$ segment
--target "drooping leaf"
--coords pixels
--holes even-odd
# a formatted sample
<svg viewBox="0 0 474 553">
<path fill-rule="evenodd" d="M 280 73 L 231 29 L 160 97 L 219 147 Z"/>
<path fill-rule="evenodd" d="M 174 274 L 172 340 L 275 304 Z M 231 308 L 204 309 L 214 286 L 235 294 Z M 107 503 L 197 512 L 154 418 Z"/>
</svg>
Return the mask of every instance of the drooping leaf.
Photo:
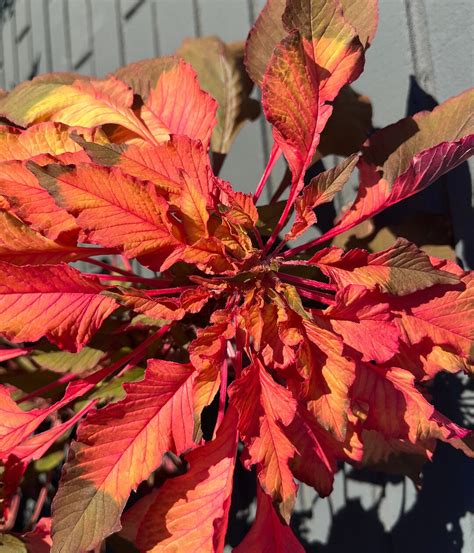
<svg viewBox="0 0 474 553">
<path fill-rule="evenodd" d="M 254 364 L 247 368 L 241 377 L 233 382 L 229 390 L 231 404 L 235 406 L 240 415 L 239 426 L 240 434 L 248 449 L 249 457 L 247 465 L 256 464 L 259 483 L 278 505 L 280 513 L 288 522 L 294 504 L 296 493 L 296 486 L 288 464 L 297 451 L 286 435 L 284 427 L 289 425 L 294 418 L 297 405 L 295 400 L 287 389 L 276 383 L 259 361 L 255 360 Z"/>
<path fill-rule="evenodd" d="M 166 481 L 156 496 L 155 501 L 148 510 L 138 529 L 136 544 L 140 551 L 154 553 L 166 550 L 173 551 L 186 550 L 193 553 L 199 553 L 204 551 L 223 552 L 231 495 L 233 474 L 238 441 L 237 436 L 237 414 L 233 408 L 229 406 L 215 439 L 196 449 L 185 457 L 190 469 L 186 474 Z"/>
<path fill-rule="evenodd" d="M 295 204 L 296 218 L 291 229 L 285 236 L 285 240 L 292 240 L 304 233 L 308 228 L 316 222 L 316 216 L 313 211 L 317 206 L 331 201 L 334 197 L 344 186 L 349 179 L 359 159 L 359 155 L 353 155 L 331 169 L 327 170 L 313 178 L 309 184 L 304 188 L 300 196 L 296 198 Z"/>
<path fill-rule="evenodd" d="M 290 466 L 293 473 L 298 480 L 313 487 L 322 498 L 331 493 L 333 486 L 334 476 L 336 472 L 339 447 L 338 442 L 318 424 L 314 416 L 300 403 L 295 418 L 288 428 L 287 436 L 295 446 L 297 452 L 295 456 L 290 462 Z"/>
<path fill-rule="evenodd" d="M 364 361 L 386 362 L 398 352 L 400 332 L 397 327 L 390 312 L 390 304 L 384 301 L 384 297 L 380 294 L 372 292 L 362 286 L 354 285 L 348 285 L 336 294 L 336 304 L 320 312 L 313 311 L 313 318 L 321 317 L 328 320 L 333 330 L 343 338 L 345 344 L 360 352 Z"/>
<path fill-rule="evenodd" d="M 449 442 L 453 439 L 461 439 L 469 435 L 468 431 L 460 428 L 436 411 L 414 384 L 414 377 L 410 372 L 397 368 L 384 369 L 371 364 L 359 365 L 353 392 L 353 397 L 359 401 L 359 406 L 365 405 L 364 428 L 381 432 L 386 438 L 407 439 L 414 444 L 421 440 L 438 439 Z"/>
<path fill-rule="evenodd" d="M 94 255 L 94 250 L 87 250 L 84 248 L 65 246 L 53 241 L 34 231 L 23 222 L 7 212 L 0 210 L 0 261 L 6 262 L 17 265 L 42 264 L 52 264 L 59 263 L 63 261 L 71 261 L 92 255 Z"/>
<path fill-rule="evenodd" d="M 115 71 L 113 75 L 118 79 L 129 85 L 135 93 L 140 95 L 143 100 L 146 100 L 151 90 L 155 88 L 156 84 L 162 73 L 174 67 L 178 62 L 177 58 L 170 56 L 147 59 L 131 63 L 124 66 Z"/>
<path fill-rule="evenodd" d="M 120 516 L 130 493 L 160 465 L 164 453 L 169 450 L 179 455 L 193 446 L 192 435 L 192 383 L 195 373 L 191 366 L 164 361 L 150 360 L 144 381 L 125 384 L 126 398 L 90 415 L 78 429 L 77 442 L 73 445 L 53 506 L 53 552 L 72 551 L 84 553 L 97 546 L 106 537 L 120 528 Z"/>
<path fill-rule="evenodd" d="M 245 66 L 250 76 L 255 83 L 262 86 L 263 78 L 274 49 L 277 44 L 286 36 L 287 32 L 283 25 L 282 18 L 286 5 L 286 0 L 267 0 L 255 23 L 248 36 L 245 48 Z"/>
<path fill-rule="evenodd" d="M 0 164 L 0 195 L 7 199 L 13 212 L 30 225 L 32 229 L 44 234 L 47 238 L 75 245 L 79 229 L 74 220 L 65 210 L 58 207 L 47 191 L 42 188 L 35 177 L 21 162 L 14 161 Z"/>
<path fill-rule="evenodd" d="M 459 277 L 451 273 L 437 269 L 431 264 L 429 256 L 407 241 L 400 238 L 392 247 L 384 251 L 371 254 L 364 250 L 357 249 L 351 250 L 346 254 L 342 256 L 342 250 L 327 253 L 323 250 L 315 255 L 310 261 L 315 264 L 341 287 L 352 284 L 357 284 L 372 288 L 378 288 L 394 295 L 404 295 L 428 288 L 436 284 L 455 284 L 459 283 Z"/>
<path fill-rule="evenodd" d="M 196 74 L 192 67 L 180 59 L 178 63 L 163 73 L 158 79 L 155 87 L 151 89 L 141 111 L 141 117 L 158 142 L 169 140 L 170 134 L 185 135 L 192 139 L 201 141 L 207 148 L 214 125 L 217 107 L 215 100 L 200 88 Z M 181 88 L 187 92 L 181 95 L 175 92 Z"/>
<path fill-rule="evenodd" d="M 378 0 L 340 0 L 343 7 L 344 16 L 354 27 L 362 44 L 367 48 L 373 40 L 377 29 L 378 19 Z"/>
<path fill-rule="evenodd" d="M 11 92 L 0 104 L 0 113 L 15 123 L 24 126 L 45 121 L 52 121 L 69 125 L 89 128 L 107 124 L 115 124 L 125 128 L 143 139 L 155 142 L 154 137 L 143 123 L 135 114 L 132 109 L 133 93 L 129 87 L 114 77 L 110 77 L 105 80 L 76 80 L 72 84 L 42 83 L 24 83 Z"/>
<path fill-rule="evenodd" d="M 16 129 L 6 127 L 0 129 L 0 162 L 29 159 L 44 154 L 57 155 L 81 151 L 79 147 L 70 137 L 70 130 L 65 126 L 57 123 L 45 122 L 29 128 L 22 132 Z"/>
<path fill-rule="evenodd" d="M 101 294 L 103 288 L 95 279 L 83 277 L 78 271 L 65 265 L 52 265 L 20 267 L 0 261 L 0 334 L 14 342 L 33 342 L 44 336 L 61 348 L 70 351 L 76 351 L 83 347 L 104 321 L 119 306 L 114 300 Z"/>
<path fill-rule="evenodd" d="M 88 164 L 82 164 L 72 169 L 57 165 L 50 165 L 43 168 L 30 163 L 30 168 L 36 175 L 41 185 L 50 192 L 58 204 L 76 217 L 77 224 L 86 232 L 89 240 L 107 246 L 119 248 L 131 257 L 161 250 L 167 251 L 180 243 L 173 233 L 178 233 L 177 226 L 172 224 L 167 214 L 168 206 L 164 198 L 158 195 L 155 187 L 150 183 L 141 182 L 125 175 L 119 169 L 93 166 Z M 116 221 L 112 227 L 110 221 Z"/>
<path fill-rule="evenodd" d="M 462 278 L 460 286 L 445 289 L 438 287 L 419 293 L 407 302 L 400 302 L 400 309 L 397 321 L 409 345 L 413 347 L 417 344 L 428 338 L 432 344 L 467 358 L 474 358 L 474 278 L 469 274 Z"/>
<path fill-rule="evenodd" d="M 295 536 L 290 527 L 281 520 L 272 503 L 271 497 L 267 495 L 258 485 L 257 490 L 257 510 L 255 520 L 250 530 L 243 540 L 233 551 L 237 553 L 304 553 L 304 549 Z"/>
<path fill-rule="evenodd" d="M 217 124 L 212 134 L 211 145 L 213 152 L 227 154 L 236 135 L 246 119 L 255 119 L 259 113 L 259 103 L 249 97 L 253 84 L 247 75 L 243 66 L 243 48 L 240 44 L 236 45 L 227 45 L 217 37 L 201 37 L 193 39 L 187 39 L 175 53 L 190 63 L 197 73 L 201 87 L 213 97 L 218 103 Z"/>
<path fill-rule="evenodd" d="M 304 322 L 307 339 L 302 345 L 299 360 L 302 366 L 300 370 L 307 379 L 301 387 L 300 396 L 306 403 L 308 409 L 314 416 L 319 424 L 337 439 L 340 443 L 344 443 L 347 437 L 349 416 L 350 398 L 350 390 L 355 377 L 355 366 L 354 361 L 343 354 L 342 341 L 337 335 L 329 332 L 311 321 Z"/>
</svg>

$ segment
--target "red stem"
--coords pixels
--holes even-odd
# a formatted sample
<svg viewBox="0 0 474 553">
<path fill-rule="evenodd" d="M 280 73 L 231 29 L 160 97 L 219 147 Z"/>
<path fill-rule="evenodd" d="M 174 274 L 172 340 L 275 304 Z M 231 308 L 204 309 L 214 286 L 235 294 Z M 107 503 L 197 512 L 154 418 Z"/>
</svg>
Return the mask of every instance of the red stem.
<svg viewBox="0 0 474 553">
<path fill-rule="evenodd" d="M 28 401 L 49 391 L 55 388 L 68 383 L 74 379 L 78 378 L 78 375 L 73 373 L 69 374 L 66 374 L 61 377 L 53 382 L 50 383 L 36 390 L 21 398 L 17 401 L 17 405 L 18 404 Z"/>
<path fill-rule="evenodd" d="M 138 276 L 134 273 L 110 264 L 105 263 L 91 258 L 87 258 L 83 260 L 85 261 L 92 264 L 112 272 L 127 276 L 131 276 L 135 277 Z"/>
<path fill-rule="evenodd" d="M 312 291 L 297 287 L 297 290 L 300 296 L 329 305 L 335 305 L 336 303 L 333 297 L 323 293 L 316 293 Z"/>
<path fill-rule="evenodd" d="M 331 238 L 331 236 L 323 235 L 313 240 L 299 246 L 290 249 L 282 253 L 281 257 L 285 258 L 289 257 L 294 256 L 323 242 Z"/>
<path fill-rule="evenodd" d="M 214 438 L 217 431 L 221 424 L 224 417 L 225 411 L 225 406 L 227 394 L 228 368 L 228 363 L 226 358 L 221 365 L 221 382 L 219 398 L 219 402 L 218 413 L 215 427 L 214 432 Z"/>
<path fill-rule="evenodd" d="M 297 285 L 328 290 L 333 291 L 337 290 L 336 286 L 331 284 L 304 278 L 298 276 L 285 273 L 277 272 L 276 274 L 281 278 Z"/>
<path fill-rule="evenodd" d="M 146 290 L 144 291 L 147 295 L 152 296 L 168 295 L 173 294 L 177 294 L 193 288 L 196 286 L 194 285 L 187 285 L 185 286 L 178 287 L 172 288 L 167 288 L 152 290 Z"/>
<path fill-rule="evenodd" d="M 125 255 L 121 255 L 121 259 L 124 267 L 127 271 L 132 272 L 133 272 L 133 269 L 131 264 L 129 260 Z"/>
<path fill-rule="evenodd" d="M 108 275 L 91 273 L 82 273 L 84 276 L 97 278 L 101 280 L 116 281 L 133 282 L 147 284 L 163 284 L 167 285 L 171 283 L 171 280 L 162 279 L 152 279 L 143 277 L 135 276 L 112 275 Z"/>
<path fill-rule="evenodd" d="M 268 254 L 268 253 L 276 240 L 280 232 L 284 226 L 290 212 L 292 208 L 298 192 L 297 181 L 294 185 L 290 190 L 290 193 L 284 209 L 277 224 L 274 229 L 265 247 L 264 251 L 264 255 Z"/>
<path fill-rule="evenodd" d="M 282 152 L 278 145 L 275 142 L 272 147 L 272 148 L 268 162 L 264 172 L 253 197 L 254 204 L 258 201 L 258 200 L 272 171 L 276 163 L 281 156 Z"/>
</svg>

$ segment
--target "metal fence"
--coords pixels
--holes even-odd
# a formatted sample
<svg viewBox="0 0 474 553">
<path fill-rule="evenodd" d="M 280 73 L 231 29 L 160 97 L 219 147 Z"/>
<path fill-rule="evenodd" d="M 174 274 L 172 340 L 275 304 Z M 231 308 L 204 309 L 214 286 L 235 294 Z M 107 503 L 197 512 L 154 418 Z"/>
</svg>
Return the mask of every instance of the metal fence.
<svg viewBox="0 0 474 553">
<path fill-rule="evenodd" d="M 17 83 L 46 71 L 73 71 L 102 76 L 124 64 L 143 58 L 172 53 L 185 37 L 215 34 L 228 41 L 243 39 L 265 0 L 0 0 L 0 87 L 10 89 Z M 321 553 L 344 553 L 349 550 L 360 553 L 467 553 L 474 549 L 474 473 L 472 463 L 459 453 L 441 445 L 433 463 L 425 469 L 423 490 L 418 494 L 407 479 L 351 471 L 347 466 L 338 473 L 334 494 L 328 499 L 321 499 L 307 488 L 302 489 L 293 523 L 309 550 Z M 365 73 L 355 84 L 355 88 L 371 97 L 374 107 L 374 124 L 383 126 L 422 109 L 427 109 L 472 85 L 474 70 L 472 31 L 474 27 L 474 5 L 471 0 L 381 0 L 378 36 L 368 52 Z M 474 269 L 474 224 L 471 181 L 468 165 L 464 164 L 432 189 L 402 207 L 414 217 L 421 211 L 450 214 L 458 257 L 468 266 Z M 268 127 L 260 120 L 247 125 L 240 134 L 224 166 L 223 176 L 245 191 L 254 189 L 268 157 Z M 445 412 L 459 422 L 472 422 L 474 389 L 446 376 L 437 383 L 435 393 Z M 241 516 L 231 529 L 231 541 L 238 542 L 248 523 L 245 513 L 251 511 L 242 492 L 240 499 Z M 340 197 L 337 202 L 344 203 L 348 198 Z M 241 473 L 243 487 L 246 473 Z"/>
</svg>

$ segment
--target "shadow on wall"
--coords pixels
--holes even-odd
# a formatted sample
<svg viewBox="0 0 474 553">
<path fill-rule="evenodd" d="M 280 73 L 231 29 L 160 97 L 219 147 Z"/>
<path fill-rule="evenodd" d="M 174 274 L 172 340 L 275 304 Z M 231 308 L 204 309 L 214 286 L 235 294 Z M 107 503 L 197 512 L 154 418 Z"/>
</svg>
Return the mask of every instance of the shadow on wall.
<svg viewBox="0 0 474 553">
<path fill-rule="evenodd" d="M 474 514 L 474 480 L 472 470 L 472 461 L 462 453 L 445 444 L 438 444 L 433 462 L 425 465 L 423 472 L 423 485 L 412 508 L 407 512 L 402 511 L 394 527 L 387 532 L 380 518 L 379 509 L 384 487 L 389 483 L 401 482 L 399 478 L 380 473 L 365 471 L 354 471 L 349 478 L 370 483 L 383 489 L 379 501 L 368 510 L 364 509 L 359 499 L 347 499 L 344 506 L 333 516 L 327 543 L 311 542 L 304 538 L 309 525 L 318 523 L 316 519 L 312 521 L 313 509 L 295 515 L 292 522 L 295 530 L 300 536 L 307 552 L 324 553 L 343 553 L 350 551 L 365 553 L 460 553 L 465 545 L 460 521 L 467 513 Z M 464 387 L 458 378 L 451 375 L 442 375 L 436 380 L 433 392 L 436 407 L 459 424 L 463 423 L 463 417 L 460 409 L 461 397 Z M 470 387 L 474 389 L 472 381 Z"/>
</svg>

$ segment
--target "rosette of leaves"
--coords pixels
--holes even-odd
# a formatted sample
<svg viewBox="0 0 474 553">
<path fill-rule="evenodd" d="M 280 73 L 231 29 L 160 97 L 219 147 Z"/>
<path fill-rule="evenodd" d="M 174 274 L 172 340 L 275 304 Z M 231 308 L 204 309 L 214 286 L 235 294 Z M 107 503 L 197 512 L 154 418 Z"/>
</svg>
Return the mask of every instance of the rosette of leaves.
<svg viewBox="0 0 474 553">
<path fill-rule="evenodd" d="M 67 74 L 45 75 L 22 84 L 0 100 L 0 115 L 11 124 L 0 127 L 0 320 L 2 379 L 0 390 L 0 457 L 3 467 L 2 507 L 7 520 L 14 496 L 29 463 L 40 458 L 77 424 L 52 507 L 52 531 L 43 519 L 38 531 L 57 553 L 84 553 L 99 547 L 108 536 L 117 532 L 140 551 L 223 551 L 227 527 L 236 457 L 257 475 L 257 513 L 253 527 L 235 551 L 304 551 L 288 525 L 301 480 L 325 496 L 330 493 L 338 463 L 345 461 L 357 466 L 405 466 L 412 473 L 429 459 L 439 439 L 473 456 L 471 433 L 450 421 L 430 403 L 428 384 L 441 371 L 472 373 L 473 345 L 473 275 L 451 262 L 433 258 L 402 238 L 384 252 L 344 251 L 327 241 L 420 190 L 468 158 L 473 148 L 472 91 L 463 92 L 431 111 L 420 113 L 374 133 L 357 152 L 304 185 L 304 176 L 317 151 L 340 91 L 359 76 L 377 24 L 376 1 L 269 0 L 248 37 L 245 60 L 249 75 L 261 89 L 263 111 L 273 130 L 274 143 L 268 167 L 253 197 L 237 191 L 214 173 L 209 156 L 213 140 L 222 155 L 222 136 L 232 139 L 248 106 L 249 83 L 232 54 L 237 49 L 220 44 L 216 60 L 237 79 L 241 110 L 233 104 L 232 121 L 222 115 L 228 108 L 202 89 L 194 69 L 180 57 L 148 60 L 127 67 L 102 80 Z M 298 246 L 288 244 L 314 225 L 318 206 L 331 201 L 358 167 L 359 195 L 331 231 Z M 255 205 L 278 156 L 285 157 L 292 175 L 289 196 L 266 236 L 260 232 L 270 224 Z M 125 510 L 130 493 L 172 460 L 180 466 L 172 478 L 155 478 L 156 486 Z M 47 370 L 49 381 L 26 392 L 19 377 Z M 85 273 L 72 264 L 79 259 L 102 268 L 102 274 Z M 210 405 L 216 408 L 210 431 L 202 421 Z M 156 273 L 149 277 L 132 270 L 140 264 Z M 187 45 L 183 51 L 201 72 Z M 97 259 L 107 253 L 115 263 Z M 217 38 L 205 44 L 214 49 Z"/>
</svg>

